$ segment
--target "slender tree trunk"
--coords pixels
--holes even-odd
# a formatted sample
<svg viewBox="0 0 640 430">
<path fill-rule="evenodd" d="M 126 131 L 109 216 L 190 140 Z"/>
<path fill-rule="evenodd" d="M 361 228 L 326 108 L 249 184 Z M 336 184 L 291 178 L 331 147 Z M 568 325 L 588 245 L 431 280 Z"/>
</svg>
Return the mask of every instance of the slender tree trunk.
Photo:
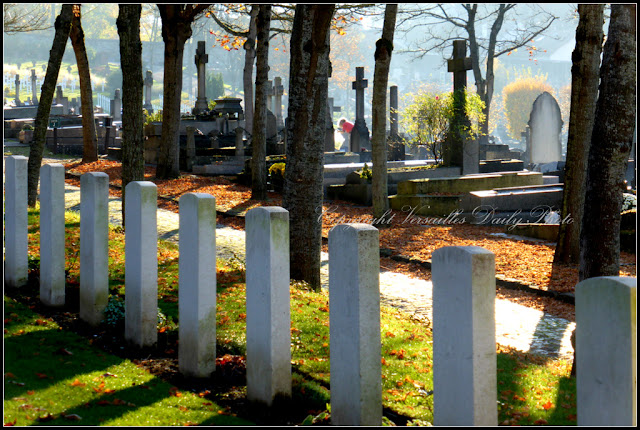
<svg viewBox="0 0 640 430">
<path fill-rule="evenodd" d="M 588 161 L 584 216 L 581 234 L 581 250 L 579 280 L 600 276 L 619 276 L 620 242 L 620 216 L 624 186 L 624 176 L 631 148 L 635 125 L 636 109 L 636 4 L 612 4 L 609 28 L 603 51 L 603 57 L 600 75 L 600 85 Z"/>
<path fill-rule="evenodd" d="M 163 102 L 163 119 L 156 175 L 160 179 L 170 179 L 179 177 L 179 141 L 180 107 L 183 77 L 182 71 L 184 50 L 186 41 L 191 37 L 192 31 L 191 26 L 197 15 L 206 9 L 209 5 L 200 5 L 157 4 L 162 21 L 162 35 L 164 42 L 164 79 Z"/>
<path fill-rule="evenodd" d="M 260 4 L 258 14 L 256 19 L 257 37 L 256 86 L 256 94 L 252 135 L 252 198 L 258 200 L 266 200 L 267 196 L 266 142 L 267 114 L 267 85 L 269 68 L 268 63 L 269 37 L 271 13 L 271 5 L 267 4 Z"/>
<path fill-rule="evenodd" d="M 372 177 L 372 190 L 374 225 L 379 228 L 389 227 L 388 220 L 383 217 L 389 208 L 388 193 L 387 162 L 386 127 L 387 96 L 388 77 L 393 47 L 393 41 L 398 5 L 394 4 L 386 4 L 382 37 L 376 42 L 375 61 L 372 107 L 372 160 L 373 164 Z"/>
<path fill-rule="evenodd" d="M 81 5 L 75 3 L 70 36 L 76 59 L 78 70 L 80 86 L 81 104 L 83 135 L 83 154 L 82 163 L 98 160 L 98 146 L 96 130 L 94 118 L 90 71 L 84 40 L 84 34 L 81 22 Z"/>
<path fill-rule="evenodd" d="M 250 14 L 249 34 L 244 44 L 245 54 L 245 62 L 243 72 L 244 104 L 245 128 L 249 133 L 253 133 L 254 109 L 253 73 L 253 68 L 256 56 L 256 41 L 257 35 L 256 22 L 256 18 L 259 9 L 259 5 L 253 5 Z"/>
<path fill-rule="evenodd" d="M 39 175 L 45 143 L 49 116 L 54 95 L 60 68 L 71 26 L 73 11 L 73 4 L 63 4 L 60 14 L 55 21 L 55 34 L 49 58 L 45 79 L 41 88 L 41 94 L 34 126 L 34 141 L 31 145 L 29 153 L 28 168 L 28 205 L 32 207 L 36 205 Z"/>
<path fill-rule="evenodd" d="M 283 198 L 283 207 L 290 212 L 290 275 L 294 279 L 307 281 L 315 290 L 321 289 L 320 266 L 323 188 L 322 190 L 324 145 L 326 125 L 326 108 L 328 88 L 329 60 L 330 45 L 329 38 L 329 30 L 335 7 L 331 4 L 298 4 L 295 9 L 295 13 L 290 45 L 290 80 L 287 131 L 288 135 L 287 158 Z"/>
<path fill-rule="evenodd" d="M 142 43 L 140 37 L 140 26 L 141 4 L 120 4 L 118 17 L 116 22 L 120 41 L 120 54 L 123 79 L 123 108 L 122 125 L 123 129 L 122 152 L 122 217 L 125 225 L 125 186 L 132 181 L 140 181 L 144 179 L 144 152 L 143 129 L 143 84 L 142 61 Z"/>
<path fill-rule="evenodd" d="M 578 9 L 580 18 L 576 32 L 576 45 L 572 55 L 572 75 L 571 100 L 563 199 L 561 217 L 564 221 L 568 216 L 573 221 L 560 224 L 559 233 L 554 259 L 555 263 L 579 263 L 580 255 L 580 237 L 585 199 L 585 181 L 598 92 L 600 57 L 602 50 L 604 4 L 579 4 Z"/>
</svg>

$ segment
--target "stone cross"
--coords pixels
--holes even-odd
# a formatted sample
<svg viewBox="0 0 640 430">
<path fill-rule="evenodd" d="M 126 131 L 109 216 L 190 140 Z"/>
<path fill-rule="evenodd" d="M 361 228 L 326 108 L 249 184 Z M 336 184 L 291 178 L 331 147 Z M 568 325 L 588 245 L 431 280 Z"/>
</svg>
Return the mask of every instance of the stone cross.
<svg viewBox="0 0 640 430">
<path fill-rule="evenodd" d="M 122 103 L 120 90 L 119 88 L 115 90 L 114 100 L 111 100 L 111 115 L 114 121 L 121 121 L 122 117 L 121 112 Z"/>
<path fill-rule="evenodd" d="M 205 52 L 205 41 L 198 41 L 198 45 L 195 57 L 195 63 L 197 68 L 198 84 L 198 90 L 197 99 L 193 110 L 193 114 L 198 114 L 202 113 L 208 109 L 208 104 L 206 96 L 206 63 L 208 63 L 208 56 Z"/>
<path fill-rule="evenodd" d="M 331 97 L 327 97 L 327 118 L 326 122 L 325 145 L 324 152 L 335 152 L 335 140 L 333 122 L 332 116 L 334 111 L 334 99 Z"/>
<path fill-rule="evenodd" d="M 142 108 L 146 109 L 149 114 L 153 113 L 153 108 L 151 102 L 151 93 L 153 82 L 153 78 L 151 70 L 147 70 L 146 75 L 144 80 L 145 90 L 145 102 Z"/>
<path fill-rule="evenodd" d="M 35 69 L 31 69 L 31 78 L 32 96 L 32 100 L 34 105 L 38 105 L 37 90 L 37 83 L 36 73 Z"/>
<path fill-rule="evenodd" d="M 387 140 L 388 146 L 388 160 L 405 160 L 406 157 L 405 152 L 405 148 L 399 136 L 398 121 L 398 86 L 391 86 L 389 90 L 390 92 L 390 128 L 389 139 Z"/>
<path fill-rule="evenodd" d="M 272 81 L 268 80 L 266 85 L 266 89 L 265 93 L 267 98 L 266 102 L 267 108 L 268 111 L 272 111 L 273 113 L 273 96 L 275 92 L 273 86 Z"/>
<path fill-rule="evenodd" d="M 275 109 L 274 113 L 276 117 L 276 122 L 278 130 L 284 129 L 284 122 L 282 110 L 282 97 L 284 93 L 284 87 L 282 84 L 282 79 L 279 77 L 275 77 L 274 82 L 274 97 Z"/>
<path fill-rule="evenodd" d="M 20 81 L 19 74 L 16 74 L 15 79 L 15 104 L 16 106 L 20 106 L 21 104 L 19 93 L 20 87 Z"/>
<path fill-rule="evenodd" d="M 364 79 L 364 67 L 356 67 L 356 81 L 352 82 L 352 87 L 356 92 L 356 117 L 353 129 L 350 136 L 350 140 L 351 152 L 360 152 L 362 148 L 371 149 L 369 138 L 369 132 L 364 117 L 364 104 L 365 98 L 364 91 L 368 84 L 368 80 Z"/>
<path fill-rule="evenodd" d="M 460 130 L 469 124 L 469 120 L 466 116 L 464 99 L 463 97 L 461 102 L 455 103 L 453 108 L 454 112 L 453 125 L 452 129 L 457 130 L 447 136 L 447 142 L 443 157 L 445 166 L 463 166 L 463 159 L 464 155 L 463 148 L 464 136 L 460 135 Z M 453 88 L 454 92 L 465 90 L 467 82 L 467 70 L 472 69 L 471 58 L 466 57 L 466 40 L 455 40 L 453 43 L 453 58 L 448 61 L 448 71 L 454 74 L 453 77 L 454 84 Z"/>
</svg>

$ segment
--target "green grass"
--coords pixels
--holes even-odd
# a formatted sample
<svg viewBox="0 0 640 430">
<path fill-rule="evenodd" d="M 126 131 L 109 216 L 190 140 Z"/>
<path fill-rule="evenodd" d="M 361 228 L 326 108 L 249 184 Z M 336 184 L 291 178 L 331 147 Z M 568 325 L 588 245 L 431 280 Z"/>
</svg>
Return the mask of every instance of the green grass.
<svg viewBox="0 0 640 430">
<path fill-rule="evenodd" d="M 40 414 L 76 414 L 84 417 L 78 424 L 96 423 L 113 425 L 136 424 L 162 424 L 184 422 L 205 423 L 217 417 L 214 405 L 206 405 L 197 397 L 190 398 L 186 412 L 176 408 L 169 386 L 126 361 L 91 348 L 84 339 L 56 328 L 54 324 L 38 325 L 39 316 L 5 309 L 5 315 L 18 314 L 22 320 L 5 323 L 5 356 L 6 370 L 25 386 L 18 386 L 5 380 L 5 423 L 17 420 L 17 424 L 33 423 L 38 416 L 30 405 L 44 409 Z M 381 311 L 381 341 L 383 403 L 387 411 L 404 417 L 408 425 L 433 423 L 432 336 L 430 326 L 394 309 L 383 307 Z M 497 404 L 499 423 L 529 425 L 575 425 L 575 380 L 569 378 L 570 364 L 563 360 L 549 360 L 514 351 L 500 351 L 497 355 L 498 395 Z M 302 283 L 291 283 L 291 331 L 294 405 L 313 415 L 321 414 L 330 402 L 329 329 L 329 305 L 327 292 L 313 292 Z M 244 355 L 246 350 L 246 331 L 245 282 L 243 261 L 218 261 L 217 282 L 217 354 Z M 170 242 L 158 241 L 158 304 L 167 321 L 158 327 L 177 338 L 178 310 L 178 246 Z M 110 228 L 110 293 L 118 298 L 124 296 L 124 234 L 120 228 Z M 67 212 L 67 265 L 69 285 L 77 285 L 79 276 L 79 216 Z M 37 267 L 38 245 L 38 207 L 29 210 L 29 245 L 33 267 Z M 119 378 L 105 378 L 105 388 L 116 390 L 115 394 L 106 396 L 93 390 L 106 372 L 116 374 Z M 136 405 L 96 406 L 100 400 L 114 398 Z M 51 355 L 62 346 L 75 351 L 71 358 Z M 140 384 L 153 388 L 153 394 L 141 396 Z M 71 386 L 76 379 L 86 386 Z M 26 394 L 26 390 L 33 391 L 36 397 Z M 40 379 L 38 373 L 46 374 L 47 378 Z M 326 422 L 318 415 L 316 422 Z M 18 310 L 19 304 L 11 303 Z"/>
<path fill-rule="evenodd" d="M 223 408 L 193 393 L 180 391 L 127 360 L 111 355 L 91 345 L 87 339 L 63 330 L 52 320 L 42 318 L 23 305 L 4 297 L 5 327 L 4 423 L 23 426 L 44 423 L 55 425 L 181 425 L 195 423 L 217 425 L 234 425 L 251 423 L 226 414 Z"/>
</svg>

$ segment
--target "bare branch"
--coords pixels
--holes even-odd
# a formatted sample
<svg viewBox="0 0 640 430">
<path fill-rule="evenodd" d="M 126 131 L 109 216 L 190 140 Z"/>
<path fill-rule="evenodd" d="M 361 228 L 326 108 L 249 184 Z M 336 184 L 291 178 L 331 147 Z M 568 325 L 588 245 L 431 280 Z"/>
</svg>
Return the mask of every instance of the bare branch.
<svg viewBox="0 0 640 430">
<path fill-rule="evenodd" d="M 54 27 L 48 22 L 49 10 L 44 4 L 38 4 L 34 5 L 30 8 L 26 8 L 24 4 L 19 4 L 3 3 L 3 21 L 4 33 L 9 34 L 14 34 L 22 32 L 26 32 L 46 30 Z"/>
</svg>

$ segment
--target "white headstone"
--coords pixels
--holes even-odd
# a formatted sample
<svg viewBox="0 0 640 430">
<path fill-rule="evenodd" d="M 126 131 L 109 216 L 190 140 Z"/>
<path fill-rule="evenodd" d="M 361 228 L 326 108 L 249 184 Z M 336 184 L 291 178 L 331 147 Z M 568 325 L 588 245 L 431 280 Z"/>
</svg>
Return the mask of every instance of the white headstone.
<svg viewBox="0 0 640 430">
<path fill-rule="evenodd" d="M 81 175 L 80 232 L 80 318 L 92 325 L 97 325 L 103 320 L 103 313 L 108 301 L 108 189 L 109 179 L 107 174 L 102 172 L 91 172 Z"/>
<path fill-rule="evenodd" d="M 246 215 L 246 254 L 247 268 L 246 272 L 247 376 L 247 396 L 249 400 L 271 405 L 278 396 L 291 397 L 291 381 L 290 298 L 289 255 L 289 212 L 281 207 L 260 207 L 249 210 Z"/>
<path fill-rule="evenodd" d="M 576 335 L 576 380 L 577 402 L 577 425 L 582 426 L 637 426 L 637 372 L 636 293 L 637 289 L 636 278 L 624 277 L 595 277 L 580 282 L 575 289 Z"/>
<path fill-rule="evenodd" d="M 5 163 L 5 251 L 4 282 L 7 287 L 19 287 L 27 284 L 28 272 L 28 222 L 27 199 L 27 176 L 28 160 L 26 156 L 7 156 Z"/>
<path fill-rule="evenodd" d="M 140 347 L 153 346 L 157 341 L 157 315 L 158 311 L 157 300 L 158 293 L 157 280 L 157 187 L 153 182 L 145 181 L 132 181 L 125 186 L 125 218 L 126 224 L 125 235 L 125 339 Z"/>
<path fill-rule="evenodd" d="M 380 426 L 382 422 L 381 347 L 380 327 L 379 256 L 379 231 L 369 224 L 338 224 L 329 231 L 329 292 L 330 314 L 330 375 L 331 397 L 331 425 L 359 425 Z"/>
<path fill-rule="evenodd" d="M 216 201 L 212 195 L 203 193 L 186 193 L 179 198 L 179 310 L 179 369 L 185 376 L 200 377 L 208 377 L 215 371 L 216 349 L 216 240 L 215 236 L 216 222 Z"/>
<path fill-rule="evenodd" d="M 65 175 L 64 165 L 56 164 L 44 164 L 40 169 L 40 299 L 46 306 L 62 306 L 65 302 Z"/>
<path fill-rule="evenodd" d="M 446 247 L 437 249 L 432 255 L 433 305 L 433 345 L 434 425 L 459 426 L 497 426 L 497 391 L 495 325 L 495 254 L 479 247 L 466 247 Z"/>
</svg>

